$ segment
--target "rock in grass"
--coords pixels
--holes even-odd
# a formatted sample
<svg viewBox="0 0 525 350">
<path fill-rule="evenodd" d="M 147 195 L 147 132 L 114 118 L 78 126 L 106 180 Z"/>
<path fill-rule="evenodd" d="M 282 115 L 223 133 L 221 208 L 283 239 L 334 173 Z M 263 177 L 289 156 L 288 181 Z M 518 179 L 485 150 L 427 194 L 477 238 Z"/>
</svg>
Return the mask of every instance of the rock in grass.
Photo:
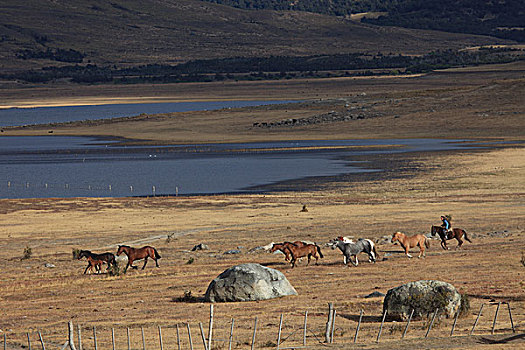
<svg viewBox="0 0 525 350">
<path fill-rule="evenodd" d="M 462 300 L 461 294 L 457 291 L 455 287 L 446 282 L 431 280 L 411 282 L 389 290 L 385 297 L 383 305 L 383 311 L 387 310 L 387 318 L 393 320 L 399 320 L 403 321 L 408 319 L 412 309 L 414 309 L 413 319 L 419 319 L 430 316 L 438 307 L 440 315 L 444 315 L 447 317 L 454 317 L 455 313 L 460 309 Z"/>
<path fill-rule="evenodd" d="M 296 291 L 283 274 L 279 271 L 253 263 L 247 263 L 234 266 L 226 270 L 211 282 L 205 294 L 205 300 L 211 302 L 226 302 L 249 301 L 263 300 L 291 295 L 297 295 Z"/>
</svg>

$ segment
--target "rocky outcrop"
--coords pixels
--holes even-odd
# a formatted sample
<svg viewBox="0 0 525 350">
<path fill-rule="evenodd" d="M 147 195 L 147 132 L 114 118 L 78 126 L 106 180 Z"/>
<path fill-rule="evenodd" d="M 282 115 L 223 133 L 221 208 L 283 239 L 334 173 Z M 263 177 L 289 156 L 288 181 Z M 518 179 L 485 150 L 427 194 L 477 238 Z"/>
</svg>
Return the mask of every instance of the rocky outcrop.
<svg viewBox="0 0 525 350">
<path fill-rule="evenodd" d="M 448 283 L 440 281 L 429 280 L 427 281 L 421 281 L 411 282 L 389 290 L 384 298 L 383 311 L 387 311 L 388 319 L 395 320 L 407 320 L 413 308 L 414 312 L 413 318 L 416 319 L 426 317 L 433 313 L 439 308 L 439 314 L 448 317 L 453 317 L 461 306 L 462 299 L 460 294 L 455 287 Z"/>
<path fill-rule="evenodd" d="M 211 302 L 229 302 L 262 300 L 291 295 L 298 295 L 296 291 L 281 272 L 255 263 L 248 263 L 231 267 L 222 273 L 210 283 L 205 295 L 205 300 Z"/>
<path fill-rule="evenodd" d="M 313 125 L 316 124 L 323 124 L 356 120 L 373 118 L 381 116 L 383 114 L 376 112 L 371 112 L 363 108 L 359 111 L 355 110 L 350 110 L 343 112 L 333 111 L 326 113 L 303 118 L 289 118 L 284 120 L 273 122 L 257 122 L 253 123 L 252 127 L 263 128 L 288 127 Z"/>
</svg>

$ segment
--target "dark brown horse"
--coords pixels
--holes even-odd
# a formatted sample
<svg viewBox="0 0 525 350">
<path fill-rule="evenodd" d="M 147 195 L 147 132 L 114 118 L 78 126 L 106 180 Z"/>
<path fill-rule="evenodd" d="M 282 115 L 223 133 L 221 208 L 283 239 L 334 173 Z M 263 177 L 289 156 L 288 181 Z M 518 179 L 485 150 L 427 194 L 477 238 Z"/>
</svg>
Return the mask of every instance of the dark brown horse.
<svg viewBox="0 0 525 350">
<path fill-rule="evenodd" d="M 285 253 L 285 259 L 286 261 L 290 261 L 290 257 L 291 253 L 288 247 L 291 245 L 299 247 L 304 245 L 307 244 L 301 241 L 289 242 L 285 241 L 287 242 L 279 243 L 274 243 L 271 248 L 270 251 L 272 253 L 278 250 L 280 250 L 284 255 Z"/>
<path fill-rule="evenodd" d="M 96 272 L 100 273 L 102 264 L 107 262 L 107 269 L 109 269 L 111 263 L 116 267 L 116 260 L 114 254 L 109 252 L 104 253 L 100 254 L 93 253 L 88 250 L 80 250 L 78 257 L 79 260 L 86 256 L 88 263 L 88 265 L 83 273 L 86 274 L 88 269 L 93 273 L 93 269 L 94 267 Z"/>
<path fill-rule="evenodd" d="M 144 259 L 144 264 L 142 268 L 143 270 L 147 264 L 148 258 L 152 258 L 155 262 L 157 267 L 159 267 L 158 261 L 161 257 L 155 248 L 150 246 L 145 246 L 141 248 L 134 248 L 129 246 L 123 245 L 119 245 L 116 256 L 120 256 L 124 252 L 128 258 L 128 262 L 123 272 L 127 271 L 127 268 L 130 267 L 137 269 L 137 267 L 132 265 L 135 260 Z"/>
<path fill-rule="evenodd" d="M 308 266 L 312 256 L 316 259 L 316 266 L 318 263 L 318 259 L 324 257 L 321 251 L 319 246 L 315 244 L 304 244 L 303 246 L 299 246 L 295 245 L 290 245 L 286 248 L 290 251 L 291 257 L 291 261 L 292 268 L 295 267 L 295 262 L 296 264 L 297 259 L 304 257 L 308 258 L 307 266 Z"/>
<path fill-rule="evenodd" d="M 432 225 L 431 228 L 431 233 L 434 237 L 437 233 L 441 239 L 441 245 L 444 250 L 448 250 L 449 249 L 446 242 L 447 241 L 455 238 L 458 242 L 456 249 L 460 248 L 462 246 L 463 242 L 462 238 L 464 237 L 468 242 L 472 243 L 472 241 L 468 238 L 467 233 L 463 229 L 457 228 L 453 228 L 451 232 L 447 233 L 444 227 L 440 226 L 436 226 Z"/>
</svg>

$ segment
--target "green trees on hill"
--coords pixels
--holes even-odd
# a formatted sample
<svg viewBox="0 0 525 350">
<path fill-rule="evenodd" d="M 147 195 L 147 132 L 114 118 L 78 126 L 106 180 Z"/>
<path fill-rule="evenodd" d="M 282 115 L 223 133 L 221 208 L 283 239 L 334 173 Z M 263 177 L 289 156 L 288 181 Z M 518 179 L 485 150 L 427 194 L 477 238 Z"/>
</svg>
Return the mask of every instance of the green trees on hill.
<svg viewBox="0 0 525 350">
<path fill-rule="evenodd" d="M 257 9 L 280 10 L 305 11 L 330 15 L 343 16 L 351 14 L 374 11 L 388 12 L 387 15 L 374 19 L 364 19 L 364 21 L 378 25 L 384 25 L 423 29 L 429 29 L 453 32 L 488 35 L 525 42 L 525 8 L 523 0 L 371 0 L 299 0 L 295 1 L 285 0 L 204 0 L 211 2 L 244 9 Z"/>
</svg>

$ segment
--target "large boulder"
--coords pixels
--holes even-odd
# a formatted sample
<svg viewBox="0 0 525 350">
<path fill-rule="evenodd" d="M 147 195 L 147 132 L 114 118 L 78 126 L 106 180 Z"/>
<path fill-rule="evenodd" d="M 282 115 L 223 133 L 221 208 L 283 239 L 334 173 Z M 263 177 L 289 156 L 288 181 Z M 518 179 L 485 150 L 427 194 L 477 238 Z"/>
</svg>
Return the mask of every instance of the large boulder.
<svg viewBox="0 0 525 350">
<path fill-rule="evenodd" d="M 227 302 L 263 300 L 290 295 L 297 295 L 296 291 L 281 272 L 255 263 L 248 263 L 234 266 L 226 270 L 211 282 L 205 294 L 205 300 L 212 302 Z"/>
<path fill-rule="evenodd" d="M 408 320 L 412 309 L 414 309 L 413 319 L 427 317 L 433 313 L 439 308 L 439 314 L 448 317 L 453 317 L 461 306 L 462 299 L 460 294 L 455 287 L 446 282 L 432 280 L 422 281 L 411 282 L 389 290 L 384 298 L 383 311 L 387 311 L 388 318 L 392 320 Z"/>
</svg>

